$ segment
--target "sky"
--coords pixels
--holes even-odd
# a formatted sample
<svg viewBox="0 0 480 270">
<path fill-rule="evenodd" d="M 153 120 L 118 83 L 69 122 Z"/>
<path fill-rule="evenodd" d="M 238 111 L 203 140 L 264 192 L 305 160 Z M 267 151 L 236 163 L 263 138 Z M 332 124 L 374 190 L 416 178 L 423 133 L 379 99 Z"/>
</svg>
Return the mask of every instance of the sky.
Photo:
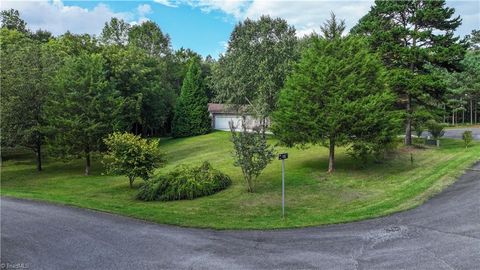
<svg viewBox="0 0 480 270">
<path fill-rule="evenodd" d="M 22 18 L 27 22 L 27 26 L 33 30 L 41 29 L 48 30 L 55 35 L 59 35 L 69 30 L 74 33 L 87 33 L 96 35 L 100 34 L 105 22 L 114 17 L 121 18 L 132 24 L 137 24 L 147 20 L 155 21 L 161 28 L 163 32 L 170 35 L 173 49 L 189 48 L 205 56 L 210 55 L 216 58 L 224 52 L 231 33 L 236 23 L 247 18 L 257 19 L 264 14 L 285 19 L 296 28 L 298 37 L 313 31 L 319 32 L 319 27 L 330 15 L 331 11 L 346 22 L 347 30 L 354 26 L 359 19 L 368 12 L 374 0 L 339 0 L 335 1 L 317 0 L 296 1 L 288 0 L 185 0 L 118 1 L 71 1 L 53 0 L 7 1 L 1 0 L 0 5 L 1 10 L 13 8 L 19 10 Z M 463 24 L 458 28 L 456 33 L 461 36 L 468 34 L 474 29 L 480 29 L 480 1 L 472 0 L 447 0 L 447 6 L 455 8 L 457 14 L 463 18 Z"/>
</svg>

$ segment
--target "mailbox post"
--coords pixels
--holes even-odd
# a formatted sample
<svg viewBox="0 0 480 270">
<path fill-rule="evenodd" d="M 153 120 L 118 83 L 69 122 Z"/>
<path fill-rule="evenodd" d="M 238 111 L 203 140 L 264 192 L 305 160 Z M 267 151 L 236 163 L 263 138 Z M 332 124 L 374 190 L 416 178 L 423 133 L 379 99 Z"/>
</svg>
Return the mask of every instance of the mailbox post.
<svg viewBox="0 0 480 270">
<path fill-rule="evenodd" d="M 281 153 L 283 154 L 279 154 L 279 160 L 282 160 L 282 218 L 284 218 L 285 210 L 285 179 L 284 181 L 285 175 L 285 159 L 288 159 L 288 153 Z"/>
</svg>

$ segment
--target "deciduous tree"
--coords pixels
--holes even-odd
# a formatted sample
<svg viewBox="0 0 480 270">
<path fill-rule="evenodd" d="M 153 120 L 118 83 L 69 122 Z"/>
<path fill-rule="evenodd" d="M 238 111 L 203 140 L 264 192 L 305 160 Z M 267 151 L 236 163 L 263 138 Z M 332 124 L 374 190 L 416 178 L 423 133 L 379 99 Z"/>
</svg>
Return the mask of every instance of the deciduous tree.
<svg viewBox="0 0 480 270">
<path fill-rule="evenodd" d="M 104 139 L 104 141 L 107 147 L 107 152 L 104 157 L 107 170 L 107 172 L 120 175 L 124 175 L 128 176 L 130 188 L 132 188 L 135 178 L 139 177 L 146 181 L 150 178 L 156 168 L 160 166 L 163 160 L 159 147 L 159 140 L 148 140 L 132 134 L 115 132 Z"/>
<path fill-rule="evenodd" d="M 53 150 L 64 156 L 85 156 L 85 175 L 89 175 L 91 166 L 91 153 L 101 149 L 103 145 L 103 138 L 114 131 L 118 125 L 120 111 L 122 100 L 116 90 L 112 88 L 105 76 L 105 62 L 101 55 L 83 53 L 78 56 L 73 56 L 66 59 L 64 64 L 55 77 L 55 88 L 52 92 L 46 110 L 50 127 L 54 130 L 50 139 Z"/>
<path fill-rule="evenodd" d="M 246 119 L 244 118 L 239 129 L 235 126 L 233 122 L 229 122 L 231 133 L 231 139 L 234 149 L 233 153 L 234 161 L 234 166 L 240 167 L 249 192 L 254 192 L 256 179 L 266 167 L 274 158 L 274 148 L 268 145 L 267 140 L 260 128 L 255 128 L 252 130 L 248 130 L 246 124 Z"/>
<path fill-rule="evenodd" d="M 284 20 L 279 18 L 275 19 L 263 15 L 259 20 L 246 19 L 236 25 L 230 37 L 226 53 L 220 57 L 218 64 L 212 73 L 212 83 L 219 101 L 235 105 L 249 104 L 249 100 L 258 110 L 257 114 L 260 119 L 265 119 L 275 109 L 279 93 L 295 59 L 297 58 L 295 29 Z"/>
</svg>

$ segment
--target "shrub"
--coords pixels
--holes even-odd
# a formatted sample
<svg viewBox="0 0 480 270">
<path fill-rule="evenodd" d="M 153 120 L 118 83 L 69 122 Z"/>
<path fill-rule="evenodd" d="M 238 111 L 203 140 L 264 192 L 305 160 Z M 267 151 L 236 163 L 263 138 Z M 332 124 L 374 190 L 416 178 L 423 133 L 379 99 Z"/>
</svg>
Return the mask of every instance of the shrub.
<svg viewBox="0 0 480 270">
<path fill-rule="evenodd" d="M 464 131 L 462 135 L 462 139 L 464 140 L 465 146 L 467 149 L 469 145 L 470 145 L 473 140 L 473 136 L 472 131 Z"/>
<path fill-rule="evenodd" d="M 431 120 L 427 122 L 426 125 L 429 131 L 433 138 L 437 140 L 444 135 L 444 125 L 433 120 Z"/>
<path fill-rule="evenodd" d="M 193 199 L 199 197 L 211 195 L 228 187 L 231 183 L 230 177 L 217 170 L 213 169 L 209 162 L 204 162 L 203 164 L 197 167 L 190 167 L 182 166 L 178 167 L 173 171 L 167 174 L 146 182 L 140 189 L 139 193 L 137 195 L 137 199 L 148 201 L 158 200 L 161 201 L 166 201 L 188 199 Z"/>
<path fill-rule="evenodd" d="M 104 141 L 108 149 L 107 153 L 106 153 L 104 162 L 106 166 L 107 172 L 120 175 L 126 175 L 129 179 L 130 186 L 131 188 L 135 178 L 139 177 L 144 180 L 148 180 L 156 168 L 159 167 L 163 160 L 159 151 L 159 140 L 151 140 L 149 141 L 129 133 L 117 133 L 110 134 Z"/>
<path fill-rule="evenodd" d="M 236 133 L 236 128 L 231 121 L 229 124 L 231 132 L 231 140 L 233 144 L 234 152 L 233 150 L 234 166 L 241 168 L 247 187 L 248 192 L 254 192 L 254 180 L 260 175 L 263 170 L 274 158 L 274 148 L 268 145 L 266 137 L 259 127 L 255 128 L 251 131 L 247 130 L 245 123 L 247 121 L 243 118 L 241 131 Z"/>
</svg>

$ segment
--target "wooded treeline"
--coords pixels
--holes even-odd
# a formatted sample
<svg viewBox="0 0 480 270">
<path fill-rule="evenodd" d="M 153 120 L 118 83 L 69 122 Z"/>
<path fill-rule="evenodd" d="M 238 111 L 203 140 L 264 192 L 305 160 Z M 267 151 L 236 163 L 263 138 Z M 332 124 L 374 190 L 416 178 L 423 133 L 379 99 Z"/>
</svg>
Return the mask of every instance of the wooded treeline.
<svg viewBox="0 0 480 270">
<path fill-rule="evenodd" d="M 207 77 L 215 60 L 209 56 L 205 58 L 189 49 L 172 50 L 170 37 L 162 31 L 156 23 L 149 21 L 136 25 L 130 25 L 122 20 L 115 18 L 106 23 L 100 36 L 68 33 L 55 37 L 46 30 L 30 31 L 17 10 L 6 10 L 1 13 L 2 25 L 0 34 L 1 50 L 1 86 L 2 146 L 14 146 L 19 145 L 30 148 L 38 155 L 37 169 L 41 170 L 42 147 L 48 145 L 48 151 L 56 156 L 81 156 L 86 158 L 87 175 L 90 167 L 90 153 L 103 150 L 103 138 L 114 131 L 126 131 L 146 137 L 153 136 L 165 136 L 170 134 L 177 99 L 180 95 L 184 79 L 190 66 L 200 67 L 198 74 L 202 81 Z M 203 111 L 207 112 L 206 103 L 212 100 L 213 96 L 208 83 L 203 83 L 200 90 L 204 105 Z M 210 125 L 208 114 L 202 125 Z"/>
<path fill-rule="evenodd" d="M 2 26 L 0 31 L 2 146 L 21 145 L 32 149 L 38 156 L 37 167 L 40 171 L 43 146 L 56 156 L 79 156 L 85 158 L 88 174 L 91 153 L 104 150 L 103 138 L 115 131 L 127 131 L 144 137 L 170 135 L 181 137 L 203 134 L 209 131 L 210 124 L 206 105 L 213 101 L 238 106 L 247 105 L 261 121 L 265 131 L 273 124 L 275 135 L 287 144 L 321 143 L 330 146 L 332 160 L 335 145 L 348 145 L 357 152 L 377 151 L 389 144 L 394 135 L 405 134 L 405 144 L 412 144 L 412 130 L 421 128 L 429 120 L 454 124 L 463 123 L 477 124 L 480 120 L 480 31 L 474 30 L 472 34 L 462 39 L 453 33 L 462 22 L 443 1 L 413 0 L 409 1 L 376 1 L 370 10 L 349 33 L 344 33 L 345 23 L 334 16 L 321 26 L 321 33 L 298 38 L 294 27 L 283 19 L 263 16 L 256 20 L 247 19 L 237 24 L 231 34 L 227 49 L 216 62 L 210 55 L 204 58 L 190 49 L 172 50 L 169 36 L 153 21 L 145 21 L 137 26 L 112 17 L 98 37 L 85 34 L 79 35 L 68 32 L 56 37 L 44 30 L 30 31 L 16 10 L 1 11 Z"/>
</svg>

